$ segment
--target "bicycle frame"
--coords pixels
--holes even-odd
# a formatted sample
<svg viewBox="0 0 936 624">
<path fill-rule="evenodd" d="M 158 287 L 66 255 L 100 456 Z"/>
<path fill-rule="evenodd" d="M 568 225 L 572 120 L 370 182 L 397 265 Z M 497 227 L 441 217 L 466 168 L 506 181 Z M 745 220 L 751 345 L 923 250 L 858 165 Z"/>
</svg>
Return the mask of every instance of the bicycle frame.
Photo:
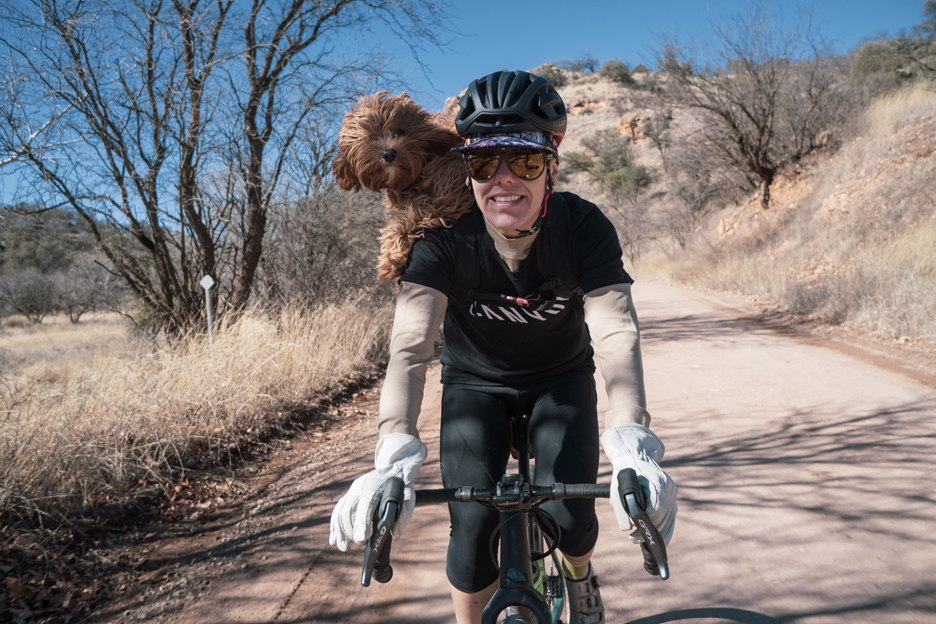
<svg viewBox="0 0 936 624">
<path fill-rule="evenodd" d="M 500 510 L 500 579 L 498 589 L 485 609 L 482 618 L 483 624 L 495 624 L 499 615 L 508 607 L 523 607 L 532 612 L 537 622 L 552 623 L 553 619 L 544 597 L 534 586 L 533 564 L 531 554 L 529 513 L 536 507 L 529 489 L 531 485 L 530 466 L 532 447 L 529 438 L 529 415 L 523 415 L 511 419 L 513 446 L 518 462 L 519 474 L 505 474 L 497 485 L 497 494 L 492 502 Z"/>
</svg>

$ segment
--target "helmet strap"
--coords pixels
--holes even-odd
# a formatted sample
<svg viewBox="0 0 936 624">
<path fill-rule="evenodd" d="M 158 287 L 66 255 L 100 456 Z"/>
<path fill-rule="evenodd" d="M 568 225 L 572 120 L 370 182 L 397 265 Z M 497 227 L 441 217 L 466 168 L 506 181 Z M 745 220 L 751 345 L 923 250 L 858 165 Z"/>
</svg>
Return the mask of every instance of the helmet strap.
<svg viewBox="0 0 936 624">
<path fill-rule="evenodd" d="M 546 184 L 546 192 L 538 217 L 530 229 L 524 230 L 516 230 L 518 233 L 518 238 L 520 238 L 534 234 L 541 228 L 543 220 L 546 214 L 548 201 L 554 191 L 551 174 L 548 169 L 549 162 L 547 159 Z"/>
</svg>

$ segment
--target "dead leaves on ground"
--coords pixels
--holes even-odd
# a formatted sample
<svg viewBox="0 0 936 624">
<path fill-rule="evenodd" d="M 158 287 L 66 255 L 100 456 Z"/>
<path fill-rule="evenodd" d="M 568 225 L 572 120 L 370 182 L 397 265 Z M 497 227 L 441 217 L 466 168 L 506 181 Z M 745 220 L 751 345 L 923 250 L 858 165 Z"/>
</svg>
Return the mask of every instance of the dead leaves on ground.
<svg viewBox="0 0 936 624">
<path fill-rule="evenodd" d="M 102 588 L 99 578 L 102 570 L 95 564 L 68 553 L 61 547 L 54 550 L 46 550 L 30 535 L 10 536 L 4 528 L 0 533 L 0 614 L 0 620 L 16 623 L 50 619 L 67 622 L 90 609 Z"/>
</svg>

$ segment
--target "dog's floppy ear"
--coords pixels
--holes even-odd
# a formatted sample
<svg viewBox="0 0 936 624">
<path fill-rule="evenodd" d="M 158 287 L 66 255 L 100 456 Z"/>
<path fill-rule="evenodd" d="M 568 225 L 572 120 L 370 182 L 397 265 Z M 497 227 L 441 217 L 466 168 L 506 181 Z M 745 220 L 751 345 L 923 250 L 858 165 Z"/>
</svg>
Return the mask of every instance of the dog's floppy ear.
<svg viewBox="0 0 936 624">
<path fill-rule="evenodd" d="M 339 151 L 339 153 L 333 162 L 332 168 L 336 181 L 338 182 L 339 188 L 345 191 L 360 191 L 362 187 L 354 169 L 349 163 L 343 151 Z"/>
<path fill-rule="evenodd" d="M 452 148 L 461 146 L 464 142 L 463 139 L 456 134 L 440 131 L 438 131 L 433 133 L 429 148 L 433 152 L 449 152 Z"/>
<path fill-rule="evenodd" d="M 462 145 L 464 141 L 454 130 L 449 128 L 446 120 L 440 113 L 436 113 L 431 116 L 430 121 L 433 130 L 429 145 L 429 149 L 435 152 L 444 152 Z"/>
</svg>

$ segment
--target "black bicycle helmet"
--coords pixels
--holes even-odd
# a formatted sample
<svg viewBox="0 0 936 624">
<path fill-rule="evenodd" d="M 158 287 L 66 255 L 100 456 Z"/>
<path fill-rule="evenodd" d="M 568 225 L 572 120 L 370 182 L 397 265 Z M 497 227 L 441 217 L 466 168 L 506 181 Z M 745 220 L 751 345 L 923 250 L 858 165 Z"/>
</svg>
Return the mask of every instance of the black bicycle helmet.
<svg viewBox="0 0 936 624">
<path fill-rule="evenodd" d="M 557 146 L 561 141 L 567 127 L 567 111 L 554 85 L 544 78 L 522 71 L 498 71 L 471 82 L 460 102 L 460 109 L 455 122 L 457 132 L 464 137 L 474 134 L 529 132 L 542 132 L 555 138 Z"/>
</svg>

